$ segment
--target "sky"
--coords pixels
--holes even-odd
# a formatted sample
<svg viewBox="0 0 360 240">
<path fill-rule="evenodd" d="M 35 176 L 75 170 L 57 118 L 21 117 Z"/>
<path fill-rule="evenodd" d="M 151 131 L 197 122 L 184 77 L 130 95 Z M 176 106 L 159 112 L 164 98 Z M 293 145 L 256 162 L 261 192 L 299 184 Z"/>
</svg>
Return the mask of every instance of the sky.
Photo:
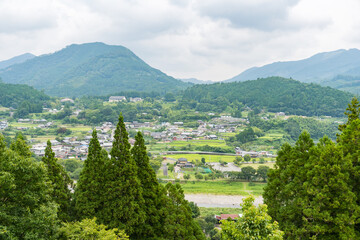
<svg viewBox="0 0 360 240">
<path fill-rule="evenodd" d="M 279 61 L 299 60 L 321 52 L 333 51 L 339 49 L 360 48 L 360 0 L 187 0 L 75 0 L 0 0 L 0 61 L 28 52 L 38 55 L 52 53 L 74 43 L 101 42 L 108 44 L 125 46 L 150 65 L 176 78 L 195 78 L 203 80 L 219 81 L 231 78 L 249 68 Z"/>
</svg>

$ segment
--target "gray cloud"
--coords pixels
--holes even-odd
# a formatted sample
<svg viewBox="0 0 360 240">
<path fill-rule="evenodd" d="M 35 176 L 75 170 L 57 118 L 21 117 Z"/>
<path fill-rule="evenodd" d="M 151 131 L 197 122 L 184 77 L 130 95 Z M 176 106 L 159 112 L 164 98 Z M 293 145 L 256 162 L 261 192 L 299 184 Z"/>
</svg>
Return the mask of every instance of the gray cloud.
<svg viewBox="0 0 360 240">
<path fill-rule="evenodd" d="M 280 0 L 276 1 L 262 0 L 254 0 L 250 1 L 244 0 L 226 0 L 222 1 L 210 0 L 205 1 L 200 1 L 195 5 L 200 14 L 216 19 L 224 19 L 229 21 L 231 25 L 237 28 L 252 28 L 260 30 L 265 30 L 267 31 L 287 27 L 289 24 L 288 12 L 290 8 L 297 4 L 300 0 Z"/>
</svg>

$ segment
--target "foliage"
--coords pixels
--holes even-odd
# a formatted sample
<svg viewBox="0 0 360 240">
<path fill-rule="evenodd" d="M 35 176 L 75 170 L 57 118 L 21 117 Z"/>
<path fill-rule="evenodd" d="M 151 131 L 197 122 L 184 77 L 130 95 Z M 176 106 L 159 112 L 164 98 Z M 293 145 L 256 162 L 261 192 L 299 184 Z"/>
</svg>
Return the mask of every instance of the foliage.
<svg viewBox="0 0 360 240">
<path fill-rule="evenodd" d="M 270 169 L 268 184 L 264 193 L 264 201 L 269 207 L 269 213 L 275 220 L 279 222 L 280 227 L 285 233 L 286 239 L 312 238 L 327 239 L 331 238 L 342 239 L 353 239 L 358 238 L 358 234 L 355 229 L 355 223 L 357 218 L 359 218 L 359 205 L 356 204 L 356 196 L 353 191 L 352 180 L 349 174 L 353 172 L 353 166 L 350 158 L 343 158 L 342 147 L 336 145 L 327 137 L 320 139 L 319 143 L 315 145 L 307 132 L 303 132 L 300 136 L 294 147 L 292 147 L 288 144 L 283 145 L 278 154 L 274 171 Z"/>
<path fill-rule="evenodd" d="M 196 203 L 192 202 L 189 202 L 189 204 L 192 214 L 192 218 L 198 218 L 196 217 L 200 216 L 200 210 Z"/>
<path fill-rule="evenodd" d="M 76 207 L 77 213 L 80 219 L 96 217 L 101 221 L 102 213 L 104 207 L 103 203 L 106 195 L 104 195 L 105 188 L 105 184 L 104 182 L 105 178 L 104 174 L 105 168 L 106 155 L 102 153 L 102 150 L 98 140 L 96 130 L 93 130 L 92 137 L 89 145 L 88 156 L 84 163 L 84 167 L 82 171 L 75 191 L 76 201 Z"/>
<path fill-rule="evenodd" d="M 54 239 L 58 224 L 57 213 L 57 206 L 52 200 L 50 196 L 52 191 L 52 187 L 49 183 L 45 166 L 41 163 L 37 163 L 31 158 L 25 154 L 21 155 L 22 150 L 18 151 L 16 147 L 24 145 L 24 140 L 17 138 L 17 144 L 13 146 L 12 150 L 6 148 L 2 137 L 0 134 L 0 235 L 0 239 L 6 236 L 10 239 Z"/>
<path fill-rule="evenodd" d="M 45 148 L 45 156 L 41 159 L 47 169 L 47 173 L 52 186 L 52 191 L 51 196 L 54 201 L 59 205 L 58 214 L 58 218 L 62 221 L 69 221 L 72 215 L 71 210 L 71 201 L 72 195 L 70 191 L 69 187 L 73 185 L 73 183 L 63 167 L 59 164 L 51 147 L 51 143 L 48 139 L 46 150 Z"/>
<path fill-rule="evenodd" d="M 293 80 L 277 77 L 271 77 L 250 81 L 226 83 L 218 83 L 207 85 L 195 85 L 185 90 L 183 96 L 183 101 L 194 101 L 198 112 L 201 105 L 207 104 L 206 111 L 214 111 L 221 112 L 225 110 L 230 104 L 238 102 L 251 108 L 265 108 L 271 112 L 283 112 L 291 114 L 310 116 L 319 116 L 323 115 L 336 116 L 340 116 L 347 103 L 351 98 L 351 94 L 315 84 L 308 84 Z"/>
<path fill-rule="evenodd" d="M 42 105 L 48 101 L 51 98 L 42 92 L 37 90 L 32 87 L 22 84 L 8 84 L 0 82 L 0 105 L 6 107 L 12 107 L 18 109 L 18 110 L 23 109 L 27 113 L 35 113 L 42 112 Z"/>
<path fill-rule="evenodd" d="M 226 240 L 238 239 L 251 240 L 279 240 L 283 239 L 283 232 L 279 230 L 277 222 L 272 222 L 271 217 L 267 213 L 267 206 L 263 204 L 259 205 L 259 207 L 254 206 L 253 202 L 255 200 L 253 196 L 248 196 L 250 197 L 245 198 L 243 203 L 241 204 L 242 210 L 242 216 L 238 218 L 236 222 L 231 220 L 222 220 L 221 230 L 221 239 Z"/>
<path fill-rule="evenodd" d="M 179 184 L 174 185 L 169 182 L 165 187 L 166 195 L 169 197 L 166 199 L 167 203 L 167 214 L 165 215 L 164 230 L 165 235 L 163 236 L 167 239 L 199 239 L 206 239 L 200 227 L 196 221 L 192 217 L 192 213 L 187 201 L 185 199 L 183 191 Z"/>
<path fill-rule="evenodd" d="M 80 222 L 67 223 L 63 223 L 63 226 L 60 228 L 59 233 L 64 239 L 73 240 L 91 239 L 92 240 L 125 240 L 129 238 L 124 231 L 120 231 L 116 228 L 112 229 L 107 229 L 107 226 L 100 224 L 100 225 L 96 223 L 96 218 L 91 219 L 85 219 Z"/>
<path fill-rule="evenodd" d="M 104 172 L 105 176 L 103 193 L 105 201 L 104 202 L 104 210 L 99 220 L 110 227 L 124 229 L 130 237 L 135 236 L 141 233 L 141 229 L 137 227 L 144 223 L 145 219 L 145 213 L 143 207 L 145 202 L 142 193 L 141 183 L 138 177 L 138 168 L 136 163 L 130 152 L 130 145 L 128 139 L 128 134 L 125 127 L 123 116 L 120 114 L 114 137 L 113 146 L 110 152 L 111 157 L 107 164 Z"/>
</svg>

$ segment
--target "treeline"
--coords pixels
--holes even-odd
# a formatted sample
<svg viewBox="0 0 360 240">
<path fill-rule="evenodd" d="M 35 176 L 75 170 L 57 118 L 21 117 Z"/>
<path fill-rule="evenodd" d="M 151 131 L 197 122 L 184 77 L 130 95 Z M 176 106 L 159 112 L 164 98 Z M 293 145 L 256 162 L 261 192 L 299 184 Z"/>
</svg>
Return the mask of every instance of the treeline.
<svg viewBox="0 0 360 240">
<path fill-rule="evenodd" d="M 268 176 L 268 184 L 265 188 L 264 195 L 264 201 L 268 206 L 268 214 L 279 223 L 280 229 L 284 231 L 286 239 L 360 239 L 360 233 L 360 190 L 359 183 L 360 179 L 359 158 L 360 146 L 358 142 L 360 135 L 360 103 L 354 98 L 348 106 L 346 114 L 348 118 L 347 122 L 339 127 L 340 134 L 337 136 L 336 143 L 332 142 L 328 137 L 323 137 L 316 145 L 311 138 L 309 133 L 304 131 L 299 137 L 295 145 L 284 144 L 278 153 L 275 168 L 270 170 Z"/>
<path fill-rule="evenodd" d="M 0 78 L 0 105 L 6 107 L 11 107 L 17 109 L 15 117 L 22 117 L 26 116 L 30 113 L 38 113 L 42 112 L 43 107 L 46 102 L 51 98 L 42 92 L 37 90 L 32 87 L 22 84 L 10 84 L 2 83 Z"/>
<path fill-rule="evenodd" d="M 323 87 L 319 85 L 302 83 L 295 80 L 276 77 L 270 77 L 251 81 L 227 83 L 218 83 L 206 85 L 196 85 L 185 90 L 183 96 L 182 104 L 190 104 L 199 111 L 207 111 L 216 110 L 220 112 L 225 110 L 231 104 L 236 103 L 240 103 L 251 108 L 263 108 L 271 112 L 284 112 L 288 114 L 311 116 L 319 116 L 323 115 L 336 116 L 341 116 L 344 109 L 352 96 L 351 94 L 327 87 Z"/>
<path fill-rule="evenodd" d="M 130 146 L 122 115 L 116 128 L 113 144 L 110 154 L 100 147 L 95 130 L 89 146 L 89 152 L 76 187 L 55 157 L 49 140 L 42 162 L 37 162 L 32 158 L 29 148 L 20 134 L 8 149 L 0 134 L 0 239 L 125 239 L 189 239 L 206 239 L 197 222 L 193 220 L 190 207 L 180 186 L 169 183 L 165 187 L 158 183 L 155 173 L 150 165 L 143 138 L 140 132 L 136 135 L 134 148 Z M 69 187 L 74 188 L 73 194 Z"/>
</svg>

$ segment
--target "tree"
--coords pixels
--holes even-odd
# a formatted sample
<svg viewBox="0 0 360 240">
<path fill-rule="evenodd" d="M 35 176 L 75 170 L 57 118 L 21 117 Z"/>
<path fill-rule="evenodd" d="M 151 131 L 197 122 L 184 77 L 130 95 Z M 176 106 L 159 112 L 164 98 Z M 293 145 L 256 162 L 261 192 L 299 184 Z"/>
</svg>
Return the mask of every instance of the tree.
<svg viewBox="0 0 360 240">
<path fill-rule="evenodd" d="M 165 199 L 167 207 L 167 211 L 164 216 L 165 220 L 164 225 L 164 238 L 176 240 L 177 239 L 195 239 L 199 240 L 206 239 L 200 227 L 196 221 L 192 217 L 192 213 L 188 203 L 185 199 L 183 191 L 179 184 L 174 185 L 169 182 L 165 187 L 165 195 L 169 197 Z"/>
<path fill-rule="evenodd" d="M 272 218 L 267 214 L 267 205 L 262 204 L 257 207 L 253 205 L 254 199 L 255 197 L 251 196 L 244 199 L 244 201 L 241 205 L 242 209 L 242 216 L 236 221 L 223 220 L 221 227 L 222 228 L 221 235 L 221 239 L 224 240 L 242 239 L 247 240 L 279 240 L 283 239 L 283 232 L 279 230 L 277 222 L 272 222 Z"/>
<path fill-rule="evenodd" d="M 319 143 L 315 145 L 307 132 L 303 132 L 300 136 L 294 147 L 284 144 L 278 154 L 274 170 L 270 170 L 268 184 L 263 195 L 265 203 L 269 205 L 269 213 L 275 220 L 279 222 L 280 227 L 285 233 L 286 238 L 291 239 L 310 239 L 314 238 L 323 239 L 354 239 L 358 238 L 358 234 L 355 229 L 355 223 L 359 217 L 359 207 L 356 203 L 356 196 L 353 191 L 352 179 L 350 173 L 353 171 L 351 159 L 343 157 L 341 146 L 337 146 L 327 137 L 320 139 Z"/>
<path fill-rule="evenodd" d="M 27 158 L 31 157 L 31 153 L 30 148 L 26 143 L 24 138 L 22 134 L 21 133 L 17 135 L 15 141 L 11 143 L 10 148 L 12 150 L 16 152 L 21 156 Z"/>
<path fill-rule="evenodd" d="M 50 195 L 52 191 L 52 187 L 49 183 L 45 166 L 41 163 L 38 163 L 32 158 L 22 155 L 25 152 L 19 151 L 16 146 L 24 147 L 22 140 L 18 138 L 17 143 L 13 146 L 14 150 L 7 149 L 1 134 L 0 135 L 0 239 L 26 239 L 33 240 L 38 239 L 42 240 L 49 239 L 53 239 L 58 226 L 57 211 L 57 206 L 52 200 Z"/>
<path fill-rule="evenodd" d="M 118 125 L 116 126 L 113 144 L 113 146 L 110 152 L 111 157 L 106 165 L 104 187 L 103 192 L 104 200 L 104 208 L 99 220 L 111 228 L 125 229 L 126 233 L 131 236 L 137 236 L 140 225 L 144 223 L 145 219 L 145 213 L 142 207 L 145 203 L 142 194 L 141 184 L 137 176 L 138 172 L 136 163 L 130 153 L 130 145 L 128 139 L 128 134 L 125 127 L 123 117 L 120 113 Z"/>
<path fill-rule="evenodd" d="M 105 196 L 104 197 L 105 185 L 104 183 L 105 179 L 105 163 L 106 157 L 103 153 L 99 142 L 97 136 L 96 130 L 93 130 L 92 134 L 92 138 L 90 141 L 88 152 L 88 156 L 84 163 L 84 167 L 81 173 L 76 189 L 75 193 L 76 199 L 76 208 L 78 216 L 81 219 L 96 217 L 101 221 L 102 220 L 101 215 L 103 210 L 104 204 L 103 204 Z"/>
<path fill-rule="evenodd" d="M 149 157 L 146 151 L 145 142 L 141 133 L 142 132 L 137 132 L 137 134 L 135 137 L 135 143 L 131 151 L 132 156 L 136 164 L 137 168 L 137 176 L 140 182 L 140 185 L 142 189 L 142 195 L 144 199 L 144 203 L 141 206 L 147 217 L 145 221 L 141 226 L 141 231 L 137 232 L 137 237 L 146 238 L 150 238 L 158 236 L 162 234 L 162 223 L 161 208 L 164 207 L 161 203 L 161 193 L 159 184 L 157 180 L 156 175 L 149 163 Z"/>
<path fill-rule="evenodd" d="M 246 180 L 250 181 L 254 176 L 255 178 L 256 172 L 256 171 L 253 167 L 249 166 L 241 168 L 241 171 Z"/>
<path fill-rule="evenodd" d="M 124 231 L 120 231 L 116 228 L 112 229 L 107 229 L 107 226 L 100 224 L 100 225 L 96 223 L 96 218 L 91 219 L 85 219 L 80 222 L 67 223 L 63 223 L 63 225 L 59 231 L 60 236 L 66 239 L 73 240 L 91 239 L 94 240 L 125 240 L 129 238 Z"/>
<path fill-rule="evenodd" d="M 257 177 L 258 177 L 262 178 L 265 183 L 266 181 L 268 172 L 270 168 L 267 166 L 259 166 L 257 170 Z"/>
<path fill-rule="evenodd" d="M 202 164 L 205 164 L 206 162 L 205 158 L 203 156 L 201 159 Z"/>
<path fill-rule="evenodd" d="M 69 221 L 72 214 L 71 211 L 71 202 L 72 196 L 69 187 L 73 185 L 72 181 L 62 166 L 58 163 L 54 153 L 51 147 L 51 143 L 48 139 L 47 146 L 45 150 L 45 156 L 41 159 L 47 169 L 47 173 L 52 185 L 52 191 L 51 196 L 54 201 L 59 205 L 58 216 L 61 221 Z"/>
<path fill-rule="evenodd" d="M 250 162 L 251 160 L 251 158 L 249 154 L 246 154 L 244 157 L 244 161 L 246 162 Z"/>
<path fill-rule="evenodd" d="M 192 202 L 189 202 L 189 204 L 192 214 L 192 218 L 198 218 L 196 217 L 200 216 L 200 210 L 196 203 Z"/>
<path fill-rule="evenodd" d="M 184 177 L 185 180 L 189 180 L 191 178 L 190 174 L 185 174 Z"/>
</svg>

